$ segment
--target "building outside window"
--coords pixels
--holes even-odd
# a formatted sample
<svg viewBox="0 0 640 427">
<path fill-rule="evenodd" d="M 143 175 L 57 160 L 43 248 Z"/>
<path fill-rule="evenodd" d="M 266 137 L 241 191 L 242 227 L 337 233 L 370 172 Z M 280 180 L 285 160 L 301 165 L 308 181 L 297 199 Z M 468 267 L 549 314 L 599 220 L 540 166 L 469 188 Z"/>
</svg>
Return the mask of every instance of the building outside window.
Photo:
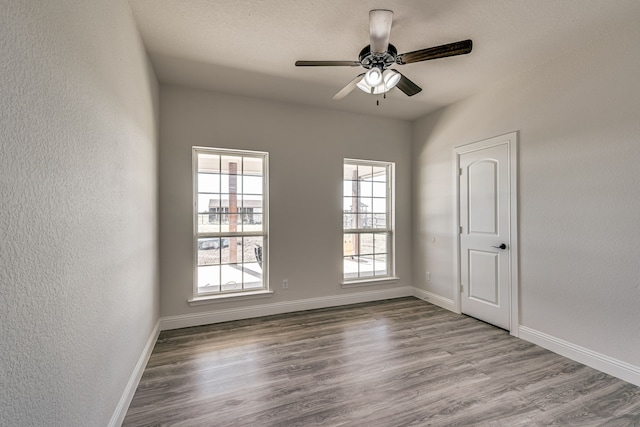
<svg viewBox="0 0 640 427">
<path fill-rule="evenodd" d="M 268 241 L 268 172 L 268 154 L 263 152 L 193 147 L 194 194 L 194 248 L 196 264 L 195 269 L 194 297 L 211 296 L 222 294 L 251 292 L 268 289 L 267 277 Z"/>
<path fill-rule="evenodd" d="M 394 261 L 393 250 L 394 246 L 393 163 L 348 159 L 344 159 L 343 178 L 343 281 L 350 282 L 386 278 L 394 276 Z"/>
</svg>

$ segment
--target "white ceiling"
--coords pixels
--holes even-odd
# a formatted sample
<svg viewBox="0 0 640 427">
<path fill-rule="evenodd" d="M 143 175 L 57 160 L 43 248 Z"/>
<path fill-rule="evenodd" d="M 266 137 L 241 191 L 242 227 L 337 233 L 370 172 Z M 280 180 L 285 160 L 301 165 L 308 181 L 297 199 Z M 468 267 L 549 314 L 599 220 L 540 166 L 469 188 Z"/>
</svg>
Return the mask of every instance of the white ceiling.
<svg viewBox="0 0 640 427">
<path fill-rule="evenodd" d="M 483 90 L 514 75 L 530 70 L 596 41 L 603 31 L 615 31 L 615 22 L 640 19 L 640 0 L 312 0 L 128 0 L 160 82 L 210 90 L 367 114 L 411 120 Z M 394 10 L 391 40 L 400 53 L 467 39 L 474 40 L 473 52 L 467 55 L 398 66 L 399 70 L 424 90 L 411 98 L 394 88 L 376 107 L 376 97 L 356 90 L 342 100 L 333 101 L 332 96 L 364 69 L 348 67 L 294 67 L 295 60 L 356 60 L 360 50 L 368 44 L 368 12 L 376 7 Z"/>
</svg>

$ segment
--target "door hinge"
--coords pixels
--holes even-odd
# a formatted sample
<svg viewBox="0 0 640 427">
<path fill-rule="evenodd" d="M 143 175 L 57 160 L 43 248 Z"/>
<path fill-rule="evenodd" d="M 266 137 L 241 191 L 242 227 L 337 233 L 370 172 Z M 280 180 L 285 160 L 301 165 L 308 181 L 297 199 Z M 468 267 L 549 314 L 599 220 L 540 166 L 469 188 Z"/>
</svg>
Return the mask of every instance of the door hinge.
<svg viewBox="0 0 640 427">
<path fill-rule="evenodd" d="M 459 233 L 462 234 L 463 232 L 463 227 L 461 226 L 459 226 Z"/>
<path fill-rule="evenodd" d="M 464 292 L 463 286 L 461 283 L 459 286 L 459 292 L 462 293 Z"/>
<path fill-rule="evenodd" d="M 463 169 L 461 168 L 459 168 L 459 174 L 461 177 L 463 173 Z"/>
</svg>

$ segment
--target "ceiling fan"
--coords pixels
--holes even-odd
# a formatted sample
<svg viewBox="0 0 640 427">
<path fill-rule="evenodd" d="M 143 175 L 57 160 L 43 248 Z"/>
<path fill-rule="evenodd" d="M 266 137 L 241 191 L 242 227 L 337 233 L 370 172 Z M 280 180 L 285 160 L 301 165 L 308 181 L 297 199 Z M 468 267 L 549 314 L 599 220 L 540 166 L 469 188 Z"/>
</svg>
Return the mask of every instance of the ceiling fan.
<svg viewBox="0 0 640 427">
<path fill-rule="evenodd" d="M 356 87 L 370 94 L 385 94 L 395 86 L 408 96 L 412 96 L 420 92 L 421 88 L 398 71 L 390 68 L 394 64 L 401 65 L 470 53 L 472 49 L 472 40 L 466 40 L 439 46 L 398 54 L 395 46 L 389 43 L 393 14 L 392 10 L 378 9 L 369 11 L 369 20 L 370 44 L 362 49 L 357 61 L 296 61 L 295 66 L 361 66 L 369 71 L 357 76 L 335 95 L 333 99 L 342 99 Z"/>
</svg>

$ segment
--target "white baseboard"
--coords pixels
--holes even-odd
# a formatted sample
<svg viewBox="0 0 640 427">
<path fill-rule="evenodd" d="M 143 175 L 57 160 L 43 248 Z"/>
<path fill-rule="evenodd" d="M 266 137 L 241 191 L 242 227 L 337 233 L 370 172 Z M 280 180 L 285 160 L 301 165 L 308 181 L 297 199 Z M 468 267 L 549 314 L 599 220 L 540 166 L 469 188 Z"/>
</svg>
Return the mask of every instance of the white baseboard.
<svg viewBox="0 0 640 427">
<path fill-rule="evenodd" d="M 520 338 L 540 346 L 561 355 L 578 362 L 638 386 L 640 386 L 640 367 L 632 365 L 566 341 L 538 331 L 524 326 L 519 327 Z"/>
<path fill-rule="evenodd" d="M 455 308 L 455 304 L 453 300 L 449 299 L 425 290 L 413 287 L 413 296 L 453 312 L 456 312 Z"/>
<path fill-rule="evenodd" d="M 121 426 L 133 397 L 154 347 L 160 332 L 160 321 L 158 320 L 149 337 L 132 373 L 121 397 L 108 425 L 110 427 L 117 427 Z"/>
<path fill-rule="evenodd" d="M 411 296 L 415 295 L 412 287 L 407 286 L 389 289 L 369 291 L 324 297 L 312 298 L 287 302 L 282 302 L 256 305 L 252 306 L 219 310 L 208 312 L 162 317 L 160 321 L 160 330 L 168 330 L 223 322 L 307 310 L 330 307 Z"/>
</svg>

